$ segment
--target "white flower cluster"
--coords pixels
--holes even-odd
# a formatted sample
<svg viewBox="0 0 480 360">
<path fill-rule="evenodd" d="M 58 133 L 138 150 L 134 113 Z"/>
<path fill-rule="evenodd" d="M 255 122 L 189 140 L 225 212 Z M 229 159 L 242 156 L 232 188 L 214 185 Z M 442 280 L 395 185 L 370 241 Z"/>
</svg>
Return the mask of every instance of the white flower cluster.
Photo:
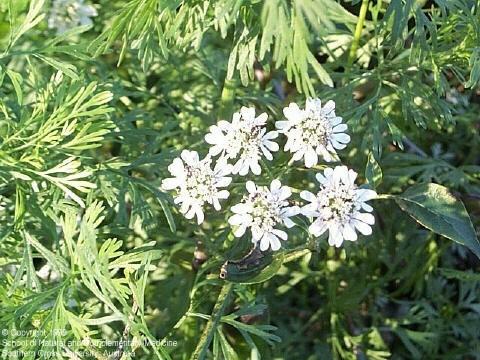
<svg viewBox="0 0 480 360">
<path fill-rule="evenodd" d="M 204 206 L 211 203 L 216 211 L 221 209 L 220 200 L 226 200 L 230 194 L 225 188 L 233 181 L 228 175 L 246 176 L 250 171 L 255 175 L 261 175 L 263 158 L 273 160 L 272 152 L 279 151 L 279 145 L 274 141 L 280 133 L 286 136 L 284 150 L 293 153 L 291 162 L 303 159 L 305 166 L 311 168 L 318 164 L 320 157 L 326 162 L 338 160 L 336 150 L 344 149 L 350 141 L 350 136 L 345 133 L 347 126 L 335 112 L 335 102 L 329 101 L 322 107 L 320 99 L 307 99 L 305 109 L 301 109 L 293 102 L 283 110 L 286 120 L 276 122 L 277 131 L 267 131 L 267 113 L 255 116 L 255 109 L 243 107 L 234 115 L 231 122 L 223 120 L 210 127 L 210 131 L 205 137 L 205 141 L 211 145 L 208 155 L 201 161 L 197 152 L 184 150 L 179 158 L 174 159 L 168 170 L 173 177 L 162 180 L 162 189 L 167 190 L 176 190 L 175 203 L 181 204 L 180 211 L 188 220 L 196 216 L 198 225 L 204 221 Z M 286 241 L 289 235 L 278 227 L 291 228 L 296 224 L 289 218 L 301 214 L 313 220 L 308 232 L 317 237 L 328 231 L 330 245 L 340 247 L 344 240 L 357 241 L 357 230 L 364 235 L 371 235 L 374 222 L 373 208 L 365 202 L 377 197 L 373 190 L 358 188 L 355 183 L 357 173 L 344 166 L 335 166 L 315 175 L 321 186 L 316 194 L 301 190 L 300 197 L 309 203 L 301 207 L 291 205 L 289 199 L 293 191 L 275 178 L 269 187 L 256 185 L 253 181 L 246 181 L 246 193 L 238 204 L 231 207 L 232 216 L 227 220 L 234 229 L 234 235 L 241 238 L 249 228 L 251 235 L 251 241 L 259 246 L 262 251 L 281 249 L 281 240 Z M 218 156 L 217 160 L 212 171 L 212 160 Z"/>
<path fill-rule="evenodd" d="M 219 189 L 228 186 L 233 178 L 225 176 L 231 173 L 231 165 L 219 160 L 212 171 L 210 157 L 200 160 L 197 152 L 193 151 L 183 150 L 180 158 L 176 158 L 168 168 L 169 172 L 175 177 L 164 179 L 162 183 L 162 189 L 169 190 L 178 189 L 174 202 L 181 205 L 180 211 L 187 219 L 191 219 L 196 215 L 198 224 L 202 223 L 204 219 L 203 207 L 205 203 L 213 204 L 215 210 L 220 210 L 221 206 L 219 200 L 229 198 L 229 191 Z"/>
<path fill-rule="evenodd" d="M 212 145 L 209 152 L 210 155 L 215 156 L 220 154 L 222 158 L 229 160 L 236 160 L 232 173 L 244 176 L 251 170 L 253 174 L 258 175 L 262 172 L 259 162 L 263 156 L 271 161 L 273 157 L 270 151 L 278 151 L 279 145 L 271 140 L 279 137 L 276 131 L 267 132 L 265 127 L 268 115 L 264 113 L 255 118 L 255 108 L 250 108 L 242 107 L 240 112 L 234 114 L 231 123 L 223 120 L 210 127 L 210 133 L 205 136 L 205 141 Z"/>
<path fill-rule="evenodd" d="M 52 5 L 48 19 L 48 27 L 51 29 L 56 29 L 57 33 L 61 34 L 71 29 L 80 25 L 92 25 L 93 23 L 91 17 L 94 17 L 98 15 L 96 10 L 93 6 L 85 4 L 83 0 L 53 0 Z"/>
</svg>

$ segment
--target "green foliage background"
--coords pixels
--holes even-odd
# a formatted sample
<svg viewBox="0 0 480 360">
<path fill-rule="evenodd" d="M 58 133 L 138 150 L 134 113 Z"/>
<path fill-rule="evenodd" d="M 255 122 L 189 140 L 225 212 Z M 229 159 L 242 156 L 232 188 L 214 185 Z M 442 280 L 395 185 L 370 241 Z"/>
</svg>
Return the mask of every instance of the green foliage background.
<svg viewBox="0 0 480 360">
<path fill-rule="evenodd" d="M 80 27 L 58 36 L 46 26 L 50 3 L 43 0 L 9 0 L 0 2 L 0 356 L 5 359 L 41 359 L 41 350 L 58 358 L 135 359 L 165 358 L 284 359 L 480 359 L 480 261 L 480 247 L 475 232 L 479 225 L 480 141 L 480 2 L 473 0 L 432 1 L 236 0 L 93 0 L 98 12 L 93 28 Z M 210 213 L 201 227 L 184 219 L 173 206 L 169 195 L 159 190 L 160 181 L 169 175 L 165 167 L 186 147 L 207 154 L 203 137 L 209 126 L 244 105 L 269 113 L 269 126 L 282 118 L 282 108 L 292 101 L 304 103 L 306 95 L 335 100 L 338 114 L 348 123 L 352 142 L 339 156 L 382 196 L 374 202 L 376 221 L 373 235 L 335 250 L 322 239 L 309 239 L 300 225 L 291 232 L 285 250 L 265 260 L 266 264 L 248 266 L 253 275 L 233 266 L 227 281 L 218 278 L 221 265 L 228 259 L 241 259 L 248 251 L 248 239 L 234 239 L 222 213 Z M 289 157 L 281 152 L 258 180 L 262 184 L 275 177 L 297 189 L 313 186 L 313 174 L 298 164 L 286 167 Z M 37 275 L 46 263 L 52 269 L 48 277 Z M 245 183 L 235 183 L 231 193 L 240 195 Z M 135 339 L 152 342 L 144 346 L 131 343 Z"/>
</svg>

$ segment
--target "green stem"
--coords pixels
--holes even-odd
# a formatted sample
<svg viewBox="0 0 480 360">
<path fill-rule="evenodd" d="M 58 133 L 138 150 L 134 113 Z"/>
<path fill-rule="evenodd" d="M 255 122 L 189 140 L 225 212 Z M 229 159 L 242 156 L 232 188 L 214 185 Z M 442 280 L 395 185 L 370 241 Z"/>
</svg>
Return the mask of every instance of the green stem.
<svg viewBox="0 0 480 360">
<path fill-rule="evenodd" d="M 396 197 L 395 195 L 387 194 L 378 194 L 375 199 L 380 200 L 391 199 L 395 199 Z"/>
<path fill-rule="evenodd" d="M 233 112 L 233 108 L 235 93 L 235 81 L 230 79 L 225 78 L 224 84 L 221 95 L 220 104 L 219 114 L 219 119 L 224 119 L 228 120 L 232 116 Z"/>
<path fill-rule="evenodd" d="M 223 286 L 221 290 L 216 303 L 212 311 L 212 314 L 202 334 L 195 350 L 191 358 L 193 360 L 201 360 L 205 359 L 209 346 L 213 338 L 214 333 L 217 327 L 223 313 L 229 301 L 232 291 L 233 287 L 233 283 L 226 282 Z"/>
<path fill-rule="evenodd" d="M 366 15 L 368 8 L 369 0 L 362 0 L 362 2 L 355 31 L 353 40 L 351 46 L 348 59 L 346 73 L 349 74 L 355 58 L 363 28 Z"/>
<path fill-rule="evenodd" d="M 293 261 L 306 255 L 311 252 L 311 250 L 306 248 L 300 248 L 289 253 L 285 254 L 283 263 L 285 263 Z"/>
</svg>

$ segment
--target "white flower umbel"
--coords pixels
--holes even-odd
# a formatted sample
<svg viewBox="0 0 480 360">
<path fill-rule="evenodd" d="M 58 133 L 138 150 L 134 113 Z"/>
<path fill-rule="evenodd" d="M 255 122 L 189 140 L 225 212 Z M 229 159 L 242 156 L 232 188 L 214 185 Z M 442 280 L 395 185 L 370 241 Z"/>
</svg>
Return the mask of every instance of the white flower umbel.
<svg viewBox="0 0 480 360">
<path fill-rule="evenodd" d="M 54 0 L 51 9 L 48 20 L 48 27 L 52 29 L 56 29 L 57 33 L 60 34 L 80 25 L 92 25 L 92 21 L 91 17 L 94 17 L 98 15 L 96 10 L 92 5 L 85 4 L 84 0 Z"/>
<path fill-rule="evenodd" d="M 251 170 L 253 174 L 258 175 L 262 172 L 259 162 L 263 155 L 266 159 L 270 160 L 274 159 L 270 151 L 278 151 L 279 147 L 278 144 L 270 140 L 277 138 L 278 134 L 275 130 L 267 133 L 265 126 L 268 117 L 266 113 L 261 114 L 255 118 L 255 108 L 250 108 L 242 107 L 240 111 L 234 114 L 231 123 L 224 120 L 219 121 L 217 124 L 210 127 L 210 132 L 205 137 L 205 141 L 212 145 L 209 152 L 213 156 L 220 155 L 228 160 L 233 160 L 238 159 L 234 165 L 232 173 L 244 176 Z"/>
<path fill-rule="evenodd" d="M 234 205 L 231 209 L 234 214 L 228 220 L 231 225 L 236 226 L 234 234 L 237 238 L 243 236 L 248 227 L 251 229 L 252 237 L 252 242 L 256 244 L 260 241 L 260 250 L 265 251 L 270 247 L 274 251 L 278 250 L 281 246 L 279 239 L 283 240 L 287 240 L 288 236 L 286 232 L 275 228 L 283 223 L 288 229 L 296 224 L 289 218 L 299 213 L 299 208 L 296 206 L 290 206 L 287 200 L 291 195 L 291 189 L 287 186 L 282 186 L 279 180 L 273 180 L 269 188 L 265 186 L 257 186 L 251 181 L 247 181 L 246 186 L 248 193 L 244 198 L 241 203 Z"/>
<path fill-rule="evenodd" d="M 344 149 L 350 140 L 350 136 L 344 132 L 347 130 L 347 125 L 342 123 L 342 118 L 335 115 L 335 104 L 331 99 L 322 108 L 320 99 L 307 99 L 305 109 L 300 109 L 297 104 L 292 103 L 287 107 L 283 109 L 284 114 L 287 120 L 283 121 L 277 121 L 276 126 L 280 133 L 284 133 L 287 137 L 287 141 L 283 150 L 293 153 L 292 161 L 296 161 L 304 158 L 304 163 L 307 168 L 311 168 L 317 164 L 319 155 L 327 162 L 332 161 L 336 153 L 336 149 Z"/>
<path fill-rule="evenodd" d="M 181 204 L 180 211 L 187 219 L 191 219 L 196 215 L 198 224 L 202 223 L 204 219 L 204 213 L 203 211 L 205 203 L 212 204 L 216 211 L 221 210 L 220 200 L 229 198 L 229 192 L 226 190 L 219 190 L 231 184 L 232 178 L 225 176 L 230 174 L 232 166 L 221 160 L 217 162 L 212 171 L 211 165 L 212 159 L 208 156 L 200 161 L 197 151 L 193 151 L 183 150 L 180 158 L 175 158 L 168 168 L 169 171 L 173 177 L 162 180 L 162 188 L 165 190 L 171 190 L 176 189 L 177 194 L 174 198 L 175 204 Z"/>
<path fill-rule="evenodd" d="M 310 203 L 302 207 L 300 211 L 305 216 L 316 218 L 309 228 L 309 232 L 315 236 L 319 236 L 328 230 L 330 235 L 328 241 L 331 246 L 340 247 L 344 240 L 357 241 L 357 230 L 364 235 L 369 235 L 373 232 L 371 226 L 375 221 L 374 217 L 370 212 L 374 209 L 365 202 L 372 199 L 378 195 L 373 190 L 357 188 L 355 184 L 357 173 L 349 169 L 345 166 L 338 166 L 333 169 L 329 168 L 325 169 L 323 174 L 319 173 L 315 176 L 320 184 L 320 189 L 316 195 L 308 191 L 301 191 L 300 196 Z"/>
</svg>

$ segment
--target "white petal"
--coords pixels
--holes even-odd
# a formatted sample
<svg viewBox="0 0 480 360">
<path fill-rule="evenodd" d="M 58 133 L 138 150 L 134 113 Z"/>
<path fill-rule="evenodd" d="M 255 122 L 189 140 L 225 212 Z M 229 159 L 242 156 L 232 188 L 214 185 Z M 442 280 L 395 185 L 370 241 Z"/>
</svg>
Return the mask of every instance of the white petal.
<svg viewBox="0 0 480 360">
<path fill-rule="evenodd" d="M 332 138 L 330 140 L 331 145 L 336 149 L 341 150 L 345 148 L 346 148 L 347 145 L 345 144 L 343 144 L 339 142 Z"/>
<path fill-rule="evenodd" d="M 272 159 L 273 161 L 273 155 L 268 151 L 266 147 L 262 144 L 261 147 L 262 152 L 267 160 L 271 161 Z"/>
<path fill-rule="evenodd" d="M 318 172 L 315 176 L 317 180 L 320 184 L 324 184 L 327 180 L 325 176 L 322 175 L 324 174 L 319 173 Z"/>
<path fill-rule="evenodd" d="M 329 118 L 330 122 L 332 126 L 335 126 L 341 123 L 342 121 L 342 117 L 341 117 L 335 116 L 337 117 L 333 117 Z"/>
<path fill-rule="evenodd" d="M 221 210 L 221 206 L 219 202 L 218 198 L 214 198 L 213 201 L 213 205 L 215 210 L 217 211 Z"/>
<path fill-rule="evenodd" d="M 356 192 L 357 197 L 357 201 L 365 202 L 376 198 L 377 197 L 377 193 L 375 191 L 368 189 L 357 189 Z"/>
<path fill-rule="evenodd" d="M 209 147 L 209 154 L 212 156 L 216 156 L 221 153 L 224 149 L 224 147 L 222 146 L 216 145 Z"/>
<path fill-rule="evenodd" d="M 271 183 L 270 186 L 270 190 L 271 192 L 279 190 L 281 187 L 281 183 L 278 179 L 274 179 Z"/>
<path fill-rule="evenodd" d="M 228 122 L 224 120 L 219 120 L 217 124 L 218 128 L 225 131 L 230 130 L 232 127 L 231 123 Z"/>
<path fill-rule="evenodd" d="M 267 113 L 263 113 L 259 115 L 258 115 L 256 119 L 255 118 L 255 122 L 257 125 L 261 125 L 265 124 L 268 118 L 268 117 Z"/>
<path fill-rule="evenodd" d="M 246 159 L 244 159 L 241 167 L 239 171 L 239 175 L 242 176 L 244 176 L 248 174 L 249 168 L 251 166 L 248 160 Z"/>
<path fill-rule="evenodd" d="M 309 227 L 308 229 L 310 233 L 316 237 L 318 237 L 324 233 L 327 229 L 327 224 L 325 223 L 320 219 L 316 219 Z"/>
<path fill-rule="evenodd" d="M 349 185 L 350 183 L 350 179 L 348 170 L 345 166 L 340 173 L 340 177 L 342 181 L 343 184 Z"/>
<path fill-rule="evenodd" d="M 233 167 L 232 172 L 232 174 L 238 174 L 242 168 L 244 164 L 244 159 L 242 158 L 240 158 L 235 164 Z"/>
<path fill-rule="evenodd" d="M 334 184 L 337 184 L 338 187 L 342 178 L 343 178 L 345 173 L 348 173 L 348 168 L 345 166 L 336 166 L 333 171 L 332 179 Z"/>
<path fill-rule="evenodd" d="M 227 190 L 222 190 L 217 193 L 217 198 L 220 199 L 227 199 L 229 196 L 229 191 Z"/>
<path fill-rule="evenodd" d="M 350 142 L 350 137 L 348 134 L 342 133 L 334 133 L 332 136 L 332 138 L 341 143 L 343 143 L 345 144 Z"/>
<path fill-rule="evenodd" d="M 313 202 L 317 200 L 317 197 L 312 193 L 306 190 L 302 191 L 301 190 L 300 197 L 303 199 L 310 202 Z"/>
<path fill-rule="evenodd" d="M 324 171 L 324 175 L 326 179 L 327 177 L 327 179 L 332 177 L 333 175 L 333 171 L 335 171 L 331 168 L 326 168 Z"/>
<path fill-rule="evenodd" d="M 321 100 L 317 98 L 307 98 L 305 108 L 308 111 L 316 111 L 319 109 L 321 109 Z"/>
<path fill-rule="evenodd" d="M 249 193 L 252 194 L 256 192 L 256 187 L 253 181 L 247 181 L 246 184 L 246 188 Z"/>
<path fill-rule="evenodd" d="M 271 131 L 267 133 L 263 136 L 264 141 L 265 140 L 269 140 L 274 139 L 278 137 L 278 132 L 276 131 Z"/>
<path fill-rule="evenodd" d="M 326 162 L 330 162 L 334 159 L 333 158 L 330 153 L 336 154 L 334 153 L 336 153 L 334 149 L 333 148 L 329 149 L 331 151 L 328 151 L 324 146 L 320 146 L 318 147 L 317 148 L 317 152 L 321 152 L 320 153 Z M 330 148 L 329 144 L 327 144 L 327 148 Z"/>
<path fill-rule="evenodd" d="M 362 209 L 368 212 L 372 212 L 373 211 L 373 207 L 372 207 L 366 203 L 364 202 L 362 202 L 361 205 Z"/>
<path fill-rule="evenodd" d="M 348 223 L 347 222 L 344 226 L 342 234 L 345 240 L 354 241 L 356 241 L 358 237 L 353 227 Z"/>
<path fill-rule="evenodd" d="M 284 225 L 288 228 L 291 228 L 296 225 L 292 220 L 287 217 L 284 217 L 283 220 Z"/>
<path fill-rule="evenodd" d="M 368 235 L 372 234 L 372 230 L 371 226 L 361 221 L 353 219 L 352 221 L 354 226 L 358 229 L 358 231 L 364 235 Z"/>
<path fill-rule="evenodd" d="M 162 182 L 161 186 L 163 190 L 170 190 L 175 189 L 175 188 L 180 186 L 183 182 L 178 178 L 166 178 L 168 179 L 163 179 Z"/>
<path fill-rule="evenodd" d="M 275 125 L 277 129 L 282 130 L 287 130 L 290 126 L 290 122 L 288 121 L 276 121 Z"/>
<path fill-rule="evenodd" d="M 372 225 L 375 223 L 375 219 L 373 215 L 369 213 L 356 213 L 355 215 L 354 213 L 354 218 L 367 224 Z"/>
<path fill-rule="evenodd" d="M 255 118 L 255 108 L 251 108 L 243 107 L 240 110 L 240 114 L 242 115 L 243 119 L 248 120 L 252 120 L 252 122 Z"/>
<path fill-rule="evenodd" d="M 245 222 L 246 217 L 244 215 L 238 214 L 236 214 L 232 216 L 228 219 L 228 222 L 229 224 L 234 226 L 239 225 Z"/>
<path fill-rule="evenodd" d="M 355 178 L 356 179 L 358 174 L 353 170 L 351 169 L 349 169 L 349 175 L 350 181 L 352 184 L 355 182 Z"/>
<path fill-rule="evenodd" d="M 279 240 L 276 236 L 272 234 L 268 234 L 268 236 L 270 240 L 270 244 L 273 251 L 276 251 L 280 249 L 281 248 L 281 244 Z"/>
<path fill-rule="evenodd" d="M 279 149 L 279 145 L 273 141 L 265 140 L 264 142 L 263 140 L 263 145 L 270 150 L 274 152 L 278 151 Z"/>
<path fill-rule="evenodd" d="M 334 133 L 340 133 L 345 132 L 348 128 L 349 127 L 345 124 L 340 124 L 336 126 L 332 129 Z"/>
<path fill-rule="evenodd" d="M 98 15 L 97 11 L 93 6 L 89 5 L 84 5 L 83 7 L 82 5 L 81 11 L 84 16 L 89 16 L 91 17 L 96 16 Z"/>
<path fill-rule="evenodd" d="M 253 161 L 253 159 L 250 163 L 250 167 L 254 175 L 260 175 L 261 173 L 261 168 L 258 162 L 259 161 Z"/>
<path fill-rule="evenodd" d="M 215 185 L 217 187 L 225 187 L 229 185 L 231 183 L 232 179 L 231 177 L 221 177 L 216 180 Z"/>
<path fill-rule="evenodd" d="M 204 219 L 204 215 L 203 211 L 201 207 L 199 207 L 196 209 L 197 223 L 199 226 L 202 222 L 203 224 Z"/>
<path fill-rule="evenodd" d="M 312 147 L 309 147 L 306 152 L 305 155 L 305 166 L 308 168 L 310 168 L 314 166 L 318 163 L 318 157 L 315 151 Z"/>
<path fill-rule="evenodd" d="M 181 154 L 181 157 L 187 164 L 192 166 L 197 164 L 199 161 L 199 157 L 197 152 L 195 151 L 183 150 Z"/>
<path fill-rule="evenodd" d="M 181 159 L 179 158 L 175 158 L 171 164 L 168 167 L 169 172 L 173 175 L 179 175 L 184 173 L 184 165 Z"/>
<path fill-rule="evenodd" d="M 290 197 L 292 193 L 291 189 L 287 186 L 283 186 L 280 190 L 278 197 L 279 200 L 285 200 Z"/>
<path fill-rule="evenodd" d="M 288 239 L 288 236 L 286 232 L 281 230 L 276 229 L 272 229 L 272 233 L 278 237 L 279 238 L 285 241 L 286 240 Z"/>
<path fill-rule="evenodd" d="M 330 246 L 334 246 L 338 247 L 342 244 L 343 240 L 342 234 L 339 228 L 335 225 L 329 227 L 329 237 L 328 241 Z"/>
<path fill-rule="evenodd" d="M 209 133 L 207 134 L 206 134 L 204 138 L 207 143 L 212 144 L 216 144 L 220 142 L 220 140 L 218 134 Z"/>
<path fill-rule="evenodd" d="M 335 108 L 335 102 L 331 100 L 329 100 L 324 106 L 322 109 L 322 112 L 327 115 L 331 113 Z"/>
<path fill-rule="evenodd" d="M 292 157 L 292 160 L 295 161 L 300 160 L 305 154 L 305 150 L 303 149 L 299 149 L 301 150 L 296 151 Z"/>
<path fill-rule="evenodd" d="M 289 217 L 297 215 L 300 213 L 300 208 L 297 206 L 290 206 L 292 207 L 287 207 L 283 209 L 281 213 L 283 215 L 281 216 Z"/>
<path fill-rule="evenodd" d="M 246 214 L 251 211 L 251 206 L 248 205 L 244 203 L 240 203 L 231 207 L 231 211 L 238 214 Z"/>
<path fill-rule="evenodd" d="M 251 231 L 252 231 L 252 235 L 253 239 L 255 242 L 261 239 L 264 235 L 264 231 L 263 231 L 257 226 L 252 226 Z"/>
<path fill-rule="evenodd" d="M 303 111 L 299 109 L 298 105 L 295 103 L 290 103 L 290 105 L 282 110 L 286 118 L 289 120 L 296 122 L 302 119 L 303 119 L 304 113 Z"/>
<path fill-rule="evenodd" d="M 270 244 L 270 241 L 266 233 L 262 238 L 260 242 L 260 249 L 261 251 L 265 251 L 269 248 Z"/>
<path fill-rule="evenodd" d="M 300 213 L 305 216 L 310 217 L 315 217 L 319 216 L 319 214 L 316 203 L 311 203 L 300 208 Z"/>
<path fill-rule="evenodd" d="M 246 230 L 246 226 L 239 226 L 234 232 L 234 236 L 236 237 L 240 237 L 243 236 Z"/>
</svg>

